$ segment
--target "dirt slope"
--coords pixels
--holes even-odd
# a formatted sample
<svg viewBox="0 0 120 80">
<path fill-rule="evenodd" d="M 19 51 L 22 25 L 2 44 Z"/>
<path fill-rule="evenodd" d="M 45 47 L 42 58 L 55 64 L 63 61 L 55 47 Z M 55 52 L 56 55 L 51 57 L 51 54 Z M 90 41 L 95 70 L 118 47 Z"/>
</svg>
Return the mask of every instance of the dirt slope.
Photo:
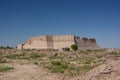
<svg viewBox="0 0 120 80">
<path fill-rule="evenodd" d="M 78 77 L 80 78 L 72 79 L 73 80 L 120 80 L 120 60 L 114 61 L 116 60 L 110 60 L 108 61 L 104 64 L 99 66 L 92 70 L 87 73 L 84 78 Z"/>
</svg>

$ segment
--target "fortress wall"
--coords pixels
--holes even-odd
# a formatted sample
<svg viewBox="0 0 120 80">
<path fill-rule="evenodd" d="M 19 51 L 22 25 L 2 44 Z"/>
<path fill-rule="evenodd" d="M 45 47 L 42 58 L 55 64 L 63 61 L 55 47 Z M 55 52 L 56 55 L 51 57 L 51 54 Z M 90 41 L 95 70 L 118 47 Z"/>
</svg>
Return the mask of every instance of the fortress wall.
<svg viewBox="0 0 120 80">
<path fill-rule="evenodd" d="M 93 38 L 87 39 L 89 38 L 81 38 L 77 36 L 71 35 L 57 35 L 59 36 L 55 35 L 51 36 L 52 35 L 46 35 L 48 36 L 43 36 L 33 37 L 29 38 L 24 44 L 18 45 L 18 47 L 16 48 L 21 49 L 59 49 L 69 47 L 70 49 L 72 44 L 77 44 L 79 49 L 92 49 L 95 48 L 93 49 L 99 48 L 96 43 L 96 40 Z"/>
<path fill-rule="evenodd" d="M 47 48 L 50 49 L 54 49 L 54 43 L 52 42 L 47 42 Z"/>
<path fill-rule="evenodd" d="M 47 40 L 46 36 L 39 36 L 37 37 L 32 37 L 31 40 L 34 41 L 46 41 Z"/>
<path fill-rule="evenodd" d="M 23 45 L 23 49 L 32 49 L 31 46 L 32 45 Z"/>
<path fill-rule="evenodd" d="M 65 48 L 70 48 L 72 44 L 75 44 L 74 41 L 70 41 L 72 42 L 54 42 L 54 49 L 58 49 Z"/>
<path fill-rule="evenodd" d="M 17 49 L 23 49 L 23 45 L 21 44 L 20 43 L 17 47 Z"/>
<path fill-rule="evenodd" d="M 33 41 L 31 45 L 32 47 L 30 48 L 42 49 L 47 49 L 47 42 L 45 41 Z"/>
<path fill-rule="evenodd" d="M 54 49 L 57 49 L 69 47 L 70 48 L 72 44 L 75 44 L 74 39 L 74 35 L 65 35 L 61 36 L 53 36 Z"/>
<path fill-rule="evenodd" d="M 51 36 L 47 35 L 46 38 L 47 45 L 46 45 L 48 49 L 53 49 L 54 47 L 53 40 L 53 36 Z"/>
<path fill-rule="evenodd" d="M 46 36 L 40 36 L 38 37 L 33 37 L 28 39 L 25 43 L 23 47 L 23 49 L 47 49 L 47 47 Z"/>
<path fill-rule="evenodd" d="M 74 41 L 74 35 L 61 35 L 59 36 L 53 36 L 53 41 L 56 42 L 61 41 L 59 42 L 64 41 Z"/>
</svg>

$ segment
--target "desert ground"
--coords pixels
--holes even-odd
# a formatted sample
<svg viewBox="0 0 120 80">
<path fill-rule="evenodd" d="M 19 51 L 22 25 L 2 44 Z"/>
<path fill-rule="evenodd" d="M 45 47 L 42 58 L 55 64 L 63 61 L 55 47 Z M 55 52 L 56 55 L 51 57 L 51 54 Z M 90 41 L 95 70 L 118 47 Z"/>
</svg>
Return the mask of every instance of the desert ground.
<svg viewBox="0 0 120 80">
<path fill-rule="evenodd" d="M 89 50 L 83 50 L 71 51 L 67 51 L 49 50 L 51 49 L 45 50 L 34 50 L 36 49 L 30 50 L 26 50 L 8 49 L 2 49 L 1 47 L 0 52 L 0 80 L 120 80 L 120 50 L 118 49 L 107 49 Z"/>
</svg>

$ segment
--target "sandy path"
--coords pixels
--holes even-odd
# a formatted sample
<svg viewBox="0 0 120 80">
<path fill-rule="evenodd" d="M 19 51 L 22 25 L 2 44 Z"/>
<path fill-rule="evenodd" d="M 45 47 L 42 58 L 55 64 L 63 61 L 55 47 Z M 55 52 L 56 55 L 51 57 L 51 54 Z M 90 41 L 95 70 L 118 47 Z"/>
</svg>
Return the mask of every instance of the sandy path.
<svg viewBox="0 0 120 80">
<path fill-rule="evenodd" d="M 22 65 L 16 64 L 18 65 L 14 65 L 14 69 L 15 68 L 13 71 L 7 72 L 0 74 L 0 80 L 60 80 L 57 76 L 57 75 L 50 73 L 35 65 L 31 64 L 26 64 Z"/>
</svg>

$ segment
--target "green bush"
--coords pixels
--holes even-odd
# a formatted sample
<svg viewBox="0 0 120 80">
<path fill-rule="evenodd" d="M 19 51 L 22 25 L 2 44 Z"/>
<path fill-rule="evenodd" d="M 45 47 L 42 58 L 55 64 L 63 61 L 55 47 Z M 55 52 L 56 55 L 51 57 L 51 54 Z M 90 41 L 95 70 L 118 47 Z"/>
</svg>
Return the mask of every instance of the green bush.
<svg viewBox="0 0 120 80">
<path fill-rule="evenodd" d="M 0 49 L 15 49 L 13 47 L 5 46 L 7 47 L 1 46 L 0 45 Z"/>
<path fill-rule="evenodd" d="M 90 63 L 94 62 L 95 59 L 93 58 L 88 57 L 84 57 L 80 59 L 80 63 L 83 64 L 92 64 Z"/>
<path fill-rule="evenodd" d="M 93 70 L 93 67 L 89 65 L 85 65 L 81 67 L 81 70 L 90 71 L 92 68 Z"/>
<path fill-rule="evenodd" d="M 12 67 L 5 66 L 1 66 L 0 68 L 0 72 L 4 72 L 15 69 Z"/>
<path fill-rule="evenodd" d="M 63 63 L 59 61 L 53 61 L 52 60 L 51 65 L 43 66 L 48 69 L 53 73 L 64 73 L 64 71 L 68 68 L 68 64 L 67 63 Z"/>
<path fill-rule="evenodd" d="M 52 66 L 50 69 L 52 73 L 64 73 L 64 68 L 63 68 L 60 66 Z"/>
<path fill-rule="evenodd" d="M 0 58 L 0 63 L 7 63 L 7 60 L 3 59 Z"/>
<path fill-rule="evenodd" d="M 28 59 L 28 56 L 25 54 L 9 54 L 4 56 L 7 58 L 10 59 Z"/>
<path fill-rule="evenodd" d="M 70 48 L 69 48 L 65 47 L 67 48 L 62 48 L 63 51 L 70 51 Z"/>
<path fill-rule="evenodd" d="M 69 66 L 68 68 L 68 72 L 70 76 L 72 76 L 79 75 L 80 69 L 80 67 L 73 66 Z"/>
<path fill-rule="evenodd" d="M 36 53 L 32 53 L 30 56 L 30 58 L 34 59 L 41 58 L 43 56 L 41 55 Z"/>
<path fill-rule="evenodd" d="M 62 68 L 66 69 L 67 67 L 67 63 L 62 63 L 59 61 L 53 61 L 50 63 L 54 66 L 60 66 Z"/>
<path fill-rule="evenodd" d="M 74 51 L 78 50 L 78 46 L 76 44 L 72 44 L 74 45 L 71 45 L 71 47 Z"/>
<path fill-rule="evenodd" d="M 38 65 L 38 63 L 36 62 L 33 63 L 36 65 Z"/>
<path fill-rule="evenodd" d="M 22 55 L 18 54 L 8 54 L 10 55 L 6 55 L 5 57 L 11 59 L 15 59 L 20 57 Z"/>
<path fill-rule="evenodd" d="M 52 61 L 51 64 L 57 66 L 61 65 L 61 62 L 59 61 Z"/>
</svg>

